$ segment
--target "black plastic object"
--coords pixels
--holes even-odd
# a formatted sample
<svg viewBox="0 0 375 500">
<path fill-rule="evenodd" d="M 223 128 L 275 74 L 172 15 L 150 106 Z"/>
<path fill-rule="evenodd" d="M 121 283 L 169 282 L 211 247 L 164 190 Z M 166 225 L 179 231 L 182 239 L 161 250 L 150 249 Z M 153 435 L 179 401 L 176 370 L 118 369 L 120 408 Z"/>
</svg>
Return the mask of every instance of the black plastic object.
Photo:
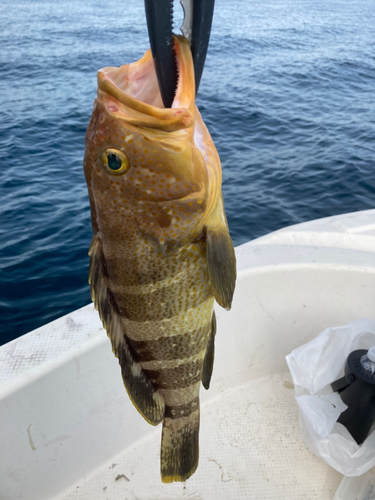
<svg viewBox="0 0 375 500">
<path fill-rule="evenodd" d="M 173 0 L 145 0 L 145 10 L 151 49 L 160 91 L 162 98 L 165 107 L 171 107 L 173 102 L 177 86 L 178 76 L 173 45 Z M 192 7 L 192 33 L 190 43 L 194 65 L 195 79 L 195 91 L 197 94 L 202 75 L 207 52 L 211 28 L 215 0 L 190 0 Z"/>
<path fill-rule="evenodd" d="M 215 0 L 193 0 L 193 18 L 192 29 L 191 50 L 194 63 L 195 81 L 195 90 L 197 94 L 203 71 L 210 37 Z"/>
<path fill-rule="evenodd" d="M 173 102 L 177 85 L 178 78 L 177 69 L 173 47 L 173 37 L 172 33 L 173 23 L 173 0 L 145 0 L 145 9 L 151 49 L 160 91 L 165 108 L 170 108 Z"/>
<path fill-rule="evenodd" d="M 337 421 L 346 427 L 359 446 L 366 439 L 375 420 L 375 371 L 371 369 L 366 369 L 366 365 L 363 361 L 367 354 L 368 350 L 356 350 L 349 354 L 345 367 L 345 376 L 331 384 L 332 389 L 340 394 L 341 399 L 348 407 L 345 411 L 341 413 Z M 375 365 L 375 363 L 368 362 L 367 365 Z"/>
</svg>

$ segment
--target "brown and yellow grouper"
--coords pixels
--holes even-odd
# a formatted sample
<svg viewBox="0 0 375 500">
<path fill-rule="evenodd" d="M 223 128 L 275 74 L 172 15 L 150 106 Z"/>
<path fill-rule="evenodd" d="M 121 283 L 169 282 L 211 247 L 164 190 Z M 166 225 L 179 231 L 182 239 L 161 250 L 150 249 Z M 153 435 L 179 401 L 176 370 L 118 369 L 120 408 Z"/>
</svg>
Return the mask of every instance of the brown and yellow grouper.
<svg viewBox="0 0 375 500">
<path fill-rule="evenodd" d="M 236 278 L 235 255 L 226 220 L 221 191 L 221 165 L 215 146 L 195 104 L 194 72 L 190 48 L 186 38 L 174 37 L 178 74 L 178 85 L 172 108 L 163 108 L 150 50 L 134 64 L 101 69 L 98 74 L 98 94 L 87 132 L 84 165 L 89 194 L 94 235 L 89 252 L 91 258 L 89 275 L 92 297 L 119 361 L 125 387 L 134 405 L 144 418 L 153 425 L 163 422 L 161 450 L 161 476 L 163 482 L 184 481 L 197 469 L 199 453 L 199 392 L 201 383 L 208 390 L 213 367 L 215 330 L 214 299 L 224 308 L 230 309 Z"/>
</svg>

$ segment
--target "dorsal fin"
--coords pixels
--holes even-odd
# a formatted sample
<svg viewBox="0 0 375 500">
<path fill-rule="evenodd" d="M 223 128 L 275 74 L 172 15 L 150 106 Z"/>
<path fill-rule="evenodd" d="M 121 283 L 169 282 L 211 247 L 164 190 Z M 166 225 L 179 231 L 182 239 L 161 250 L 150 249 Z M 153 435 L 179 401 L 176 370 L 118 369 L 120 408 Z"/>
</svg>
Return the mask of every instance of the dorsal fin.
<svg viewBox="0 0 375 500">
<path fill-rule="evenodd" d="M 117 308 L 112 294 L 108 286 L 108 280 L 104 255 L 99 237 L 94 235 L 89 252 L 90 257 L 89 280 L 91 288 L 91 296 L 112 344 L 113 352 L 119 360 L 124 384 L 130 398 L 134 405 L 141 414 L 151 425 L 158 425 L 164 418 L 165 406 L 163 397 L 159 393 L 145 375 L 127 338 L 121 316 Z"/>
</svg>

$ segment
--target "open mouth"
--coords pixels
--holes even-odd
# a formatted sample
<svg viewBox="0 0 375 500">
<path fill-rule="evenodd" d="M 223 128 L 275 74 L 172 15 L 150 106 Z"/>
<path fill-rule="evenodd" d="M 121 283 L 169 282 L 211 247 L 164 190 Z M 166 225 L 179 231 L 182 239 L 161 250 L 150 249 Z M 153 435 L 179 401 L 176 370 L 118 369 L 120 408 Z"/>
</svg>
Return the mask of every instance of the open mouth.
<svg viewBox="0 0 375 500">
<path fill-rule="evenodd" d="M 135 125 L 168 131 L 174 131 L 193 126 L 195 97 L 194 68 L 189 43 L 182 37 L 174 36 L 178 76 L 178 83 L 174 100 L 171 108 L 165 108 L 162 101 L 152 57 L 150 50 L 137 62 L 119 67 L 110 67 L 104 68 L 98 72 L 98 95 L 100 99 L 110 112 L 120 112 L 118 116 Z"/>
<path fill-rule="evenodd" d="M 157 80 L 154 64 L 150 50 L 138 61 L 131 64 L 122 66 L 118 68 L 112 67 L 105 68 L 99 71 L 98 75 L 99 87 L 103 86 L 104 81 L 111 83 L 116 90 L 124 94 L 145 104 L 159 108 L 164 108 Z M 122 95 L 117 92 L 115 96 L 121 101 Z M 104 89 L 108 92 L 109 89 Z"/>
</svg>

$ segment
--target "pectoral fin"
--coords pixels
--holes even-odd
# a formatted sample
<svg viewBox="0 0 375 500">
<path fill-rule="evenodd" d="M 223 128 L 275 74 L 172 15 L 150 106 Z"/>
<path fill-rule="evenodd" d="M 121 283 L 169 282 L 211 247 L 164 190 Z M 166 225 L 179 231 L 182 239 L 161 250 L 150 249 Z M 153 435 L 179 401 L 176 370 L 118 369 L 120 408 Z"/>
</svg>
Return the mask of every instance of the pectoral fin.
<svg viewBox="0 0 375 500">
<path fill-rule="evenodd" d="M 100 240 L 98 237 L 94 236 L 89 252 L 90 257 L 89 282 L 91 286 L 91 295 L 112 344 L 113 352 L 119 360 L 124 384 L 130 398 L 136 408 L 147 421 L 153 425 L 157 425 L 164 419 L 165 405 L 163 397 L 158 393 L 153 385 L 148 379 L 144 373 L 127 339 L 120 313 L 117 308 L 108 284 L 105 261 Z"/>
<path fill-rule="evenodd" d="M 215 312 L 213 312 L 211 323 L 211 332 L 203 364 L 202 377 L 202 384 L 207 391 L 209 388 L 211 378 L 213 370 L 214 358 L 214 344 L 216 332 L 216 321 Z"/>
<path fill-rule="evenodd" d="M 219 305 L 228 310 L 230 310 L 235 286 L 236 276 L 236 259 L 233 244 L 229 232 L 224 209 L 222 197 L 220 196 L 217 205 L 206 224 L 206 246 L 208 269 L 209 276 L 212 286 L 215 298 Z"/>
</svg>

